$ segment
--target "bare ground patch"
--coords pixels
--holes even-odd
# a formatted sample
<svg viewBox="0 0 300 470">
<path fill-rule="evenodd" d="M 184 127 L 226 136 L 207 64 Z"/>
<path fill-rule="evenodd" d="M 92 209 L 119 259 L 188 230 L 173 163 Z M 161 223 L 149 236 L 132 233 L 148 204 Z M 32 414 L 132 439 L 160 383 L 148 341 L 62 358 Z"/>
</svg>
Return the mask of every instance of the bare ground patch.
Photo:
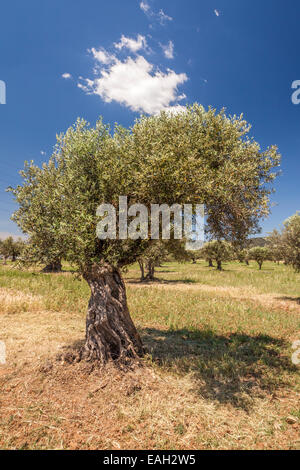
<svg viewBox="0 0 300 470">
<path fill-rule="evenodd" d="M 154 329 L 145 326 L 139 330 L 149 351 L 142 367 L 136 365 L 126 372 L 113 368 L 92 370 L 89 364 L 60 364 L 55 359 L 57 353 L 84 338 L 84 315 L 76 313 L 39 310 L 41 298 L 6 289 L 0 289 L 7 306 L 16 298 L 15 307 L 25 301 L 28 309 L 32 304 L 33 310 L 6 309 L 0 316 L 0 336 L 7 344 L 7 364 L 0 366 L 0 448 L 5 449 L 254 449 L 300 449 L 299 428 L 299 391 L 289 380 L 292 376 L 291 366 L 279 343 L 273 338 L 244 336 L 235 334 L 227 337 L 200 332 L 196 337 L 186 331 L 171 332 L 159 326 Z M 242 297 L 240 289 L 211 288 L 219 296 L 235 295 L 238 300 Z M 198 289 L 199 285 L 158 285 L 154 283 L 150 287 L 185 289 Z M 249 291 L 243 290 L 243 296 L 248 299 Z M 251 292 L 253 302 L 255 293 Z"/>
</svg>

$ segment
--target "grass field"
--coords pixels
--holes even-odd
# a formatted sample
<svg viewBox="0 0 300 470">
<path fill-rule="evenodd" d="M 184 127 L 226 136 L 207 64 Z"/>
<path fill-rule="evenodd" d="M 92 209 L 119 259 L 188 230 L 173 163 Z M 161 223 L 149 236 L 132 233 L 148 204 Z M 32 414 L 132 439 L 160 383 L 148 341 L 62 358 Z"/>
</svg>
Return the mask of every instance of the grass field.
<svg viewBox="0 0 300 470">
<path fill-rule="evenodd" d="M 6 343 L 7 363 L 0 366 L 0 449 L 285 449 L 300 449 L 300 387 L 299 366 L 292 364 L 292 342 L 300 339 L 300 276 L 284 265 L 265 263 L 261 272 L 253 262 L 248 266 L 237 263 L 225 264 L 223 273 L 207 267 L 203 261 L 196 264 L 167 263 L 157 270 L 157 282 L 140 283 L 138 266 L 134 266 L 125 274 L 130 312 L 148 350 L 142 366 L 134 366 L 130 371 L 118 371 L 111 367 L 104 371 L 92 370 L 88 363 L 64 364 L 56 360 L 57 354 L 77 345 L 84 337 L 85 315 L 89 293 L 88 285 L 69 272 L 58 274 L 42 274 L 36 271 L 19 271 L 10 266 L 0 268 L 0 339 Z"/>
</svg>

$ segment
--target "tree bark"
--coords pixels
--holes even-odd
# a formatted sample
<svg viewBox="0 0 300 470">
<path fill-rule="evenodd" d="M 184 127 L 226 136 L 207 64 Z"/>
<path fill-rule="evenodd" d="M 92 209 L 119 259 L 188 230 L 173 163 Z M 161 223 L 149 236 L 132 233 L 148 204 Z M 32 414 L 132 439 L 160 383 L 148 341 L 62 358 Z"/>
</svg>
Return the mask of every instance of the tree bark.
<svg viewBox="0 0 300 470">
<path fill-rule="evenodd" d="M 112 266 L 105 264 L 101 266 L 94 266 L 83 274 L 91 289 L 91 296 L 89 302 L 86 323 L 86 338 L 85 345 L 82 352 L 82 357 L 88 360 L 97 360 L 103 364 L 111 360 L 123 363 L 129 358 L 136 358 L 143 354 L 143 346 L 139 335 L 133 323 L 128 310 L 125 286 L 119 270 Z"/>
<path fill-rule="evenodd" d="M 147 266 L 148 272 L 146 276 L 146 279 L 150 280 L 154 280 L 155 267 L 153 262 L 151 261 L 149 261 Z"/>
<path fill-rule="evenodd" d="M 139 260 L 138 259 L 139 268 L 140 266 L 141 276 L 141 281 L 144 281 L 145 279 L 144 265 L 143 261 Z"/>
<path fill-rule="evenodd" d="M 221 271 L 222 269 L 222 264 L 220 260 L 217 260 L 217 270 Z"/>
</svg>

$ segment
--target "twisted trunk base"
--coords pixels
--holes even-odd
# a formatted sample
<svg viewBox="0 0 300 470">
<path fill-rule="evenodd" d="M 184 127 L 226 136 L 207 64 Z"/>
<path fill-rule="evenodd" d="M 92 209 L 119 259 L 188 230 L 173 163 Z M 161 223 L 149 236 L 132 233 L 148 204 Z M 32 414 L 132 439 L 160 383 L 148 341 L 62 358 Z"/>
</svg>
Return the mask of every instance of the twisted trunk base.
<svg viewBox="0 0 300 470">
<path fill-rule="evenodd" d="M 127 305 L 125 285 L 118 269 L 106 264 L 101 266 L 94 266 L 84 274 L 84 278 L 89 284 L 91 291 L 86 321 L 86 336 L 85 345 L 82 351 L 81 357 L 88 360 L 96 360 L 104 364 L 110 360 L 121 362 L 126 362 L 126 360 L 142 356 L 143 352 L 143 346 L 139 335 L 131 319 Z"/>
</svg>

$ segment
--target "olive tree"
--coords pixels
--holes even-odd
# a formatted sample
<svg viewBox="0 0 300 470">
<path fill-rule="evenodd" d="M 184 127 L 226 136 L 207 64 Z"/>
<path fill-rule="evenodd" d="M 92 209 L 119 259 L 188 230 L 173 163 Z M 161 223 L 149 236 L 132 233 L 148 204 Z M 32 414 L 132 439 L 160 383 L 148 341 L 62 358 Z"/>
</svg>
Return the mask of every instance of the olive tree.
<svg viewBox="0 0 300 470">
<path fill-rule="evenodd" d="M 160 267 L 162 262 L 166 261 L 170 258 L 178 262 L 185 262 L 190 260 L 189 254 L 185 248 L 185 244 L 184 240 L 179 240 L 172 238 L 169 240 L 155 240 L 147 241 L 147 247 L 142 251 L 142 255 L 138 259 L 138 263 L 140 268 L 141 274 L 141 280 L 154 280 L 155 268 Z"/>
<path fill-rule="evenodd" d="M 159 240 L 154 242 L 154 239 L 152 243 L 147 243 L 147 247 L 138 259 L 138 263 L 140 268 L 141 274 L 141 281 L 146 280 L 154 280 L 155 267 L 158 267 L 164 261 L 165 261 L 168 255 L 168 251 L 165 243 Z"/>
<path fill-rule="evenodd" d="M 270 252 L 268 248 L 260 246 L 257 246 L 250 249 L 249 248 L 248 255 L 248 259 L 253 260 L 257 262 L 260 270 L 262 269 L 263 262 L 270 259 Z"/>
<path fill-rule="evenodd" d="M 230 260 L 232 258 L 233 252 L 231 245 L 228 242 L 219 240 L 212 240 L 214 241 L 206 242 L 202 250 L 202 254 L 207 260 L 216 261 L 217 265 L 217 270 L 222 270 L 222 262 Z"/>
<path fill-rule="evenodd" d="M 234 250 L 234 257 L 241 263 L 246 262 L 244 263 L 249 264 L 248 257 L 248 250 L 245 248 L 242 249 Z"/>
<path fill-rule="evenodd" d="M 273 260 L 274 261 L 278 263 L 283 260 L 285 260 L 285 251 L 284 239 L 281 232 L 276 229 L 274 229 L 269 235 L 267 238 L 267 245 L 269 249 L 271 256 Z"/>
<path fill-rule="evenodd" d="M 7 259 L 12 256 L 13 249 L 14 245 L 14 242 L 13 237 L 10 236 L 3 240 L 1 240 L 0 247 L 0 254 L 2 255 L 3 259 L 3 264 L 5 264 L 7 263 Z"/>
<path fill-rule="evenodd" d="M 12 236 L 10 236 L 3 240 L 0 240 L 0 253 L 2 256 L 4 261 L 4 265 L 9 257 L 13 262 L 16 261 L 17 257 L 21 254 L 24 249 L 25 245 L 25 243 L 20 237 L 16 240 L 14 240 Z"/>
<path fill-rule="evenodd" d="M 120 236 L 118 196 L 127 196 L 128 206 L 135 203 L 144 204 L 150 213 L 152 204 L 206 204 L 208 216 L 214 223 L 212 229 L 226 236 L 238 229 L 237 220 L 245 220 L 246 225 L 253 228 L 260 216 L 268 214 L 270 183 L 275 177 L 274 169 L 278 165 L 279 156 L 274 146 L 261 153 L 257 143 L 248 136 L 249 127 L 242 117 L 226 117 L 224 111 L 217 113 L 213 110 L 205 111 L 202 106 L 195 105 L 176 115 L 165 113 L 150 117 L 140 117 L 129 131 L 117 125 L 113 132 L 100 119 L 93 128 L 80 119 L 62 135 L 58 136 L 56 148 L 49 162 L 39 170 L 31 163 L 23 172 L 24 183 L 12 190 L 21 208 L 14 214 L 14 220 L 33 238 L 43 254 L 44 241 L 40 230 L 46 219 L 44 237 L 47 241 L 50 236 L 53 253 L 60 254 L 73 265 L 90 286 L 91 294 L 87 312 L 85 345 L 81 352 L 81 358 L 96 359 L 104 363 L 111 359 L 121 361 L 141 355 L 143 351 L 142 342 L 130 316 L 127 304 L 125 286 L 121 273 L 121 269 L 137 260 L 146 250 L 152 240 L 134 239 L 118 236 L 114 239 L 99 239 L 95 230 L 101 218 L 97 215 L 97 207 L 103 203 L 110 204 L 115 208 L 116 220 L 116 233 Z M 31 208 L 38 207 L 38 218 L 32 210 L 23 211 L 26 204 Z M 49 219 L 44 218 L 45 212 L 50 212 Z M 220 223 L 215 222 L 220 215 Z"/>
<path fill-rule="evenodd" d="M 44 164 L 41 169 L 31 162 L 25 161 L 24 170 L 19 171 L 23 181 L 23 185 L 20 185 L 15 188 L 8 188 L 14 195 L 19 208 L 12 216 L 12 220 L 16 222 L 28 237 L 26 244 L 22 253 L 22 258 L 25 263 L 30 264 L 40 264 L 45 266 L 43 272 L 54 272 L 61 271 L 61 261 L 64 249 L 63 244 L 63 237 L 56 229 L 56 225 L 60 217 L 59 206 L 58 202 L 59 198 L 56 187 L 57 183 L 56 179 L 57 174 L 53 160 L 51 160 L 48 165 Z"/>
<path fill-rule="evenodd" d="M 282 233 L 282 241 L 281 246 L 283 251 L 285 262 L 290 265 L 294 268 L 296 272 L 300 272 L 300 213 L 298 212 L 287 219 L 284 223 L 284 227 Z"/>
</svg>

